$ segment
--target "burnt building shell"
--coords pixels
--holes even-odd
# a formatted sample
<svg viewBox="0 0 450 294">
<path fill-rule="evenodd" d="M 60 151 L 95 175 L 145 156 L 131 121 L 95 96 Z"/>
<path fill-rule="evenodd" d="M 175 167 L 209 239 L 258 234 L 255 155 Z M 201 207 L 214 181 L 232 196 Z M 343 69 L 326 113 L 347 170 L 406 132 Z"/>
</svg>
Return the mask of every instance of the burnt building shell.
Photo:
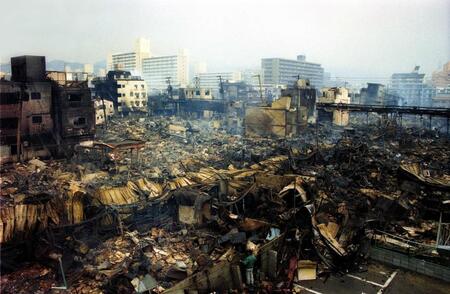
<svg viewBox="0 0 450 294">
<path fill-rule="evenodd" d="M 45 56 L 33 56 L 25 55 L 11 58 L 11 74 L 12 72 L 11 80 L 17 82 L 31 82 L 46 81 L 46 73 Z"/>
<path fill-rule="evenodd" d="M 55 117 L 57 117 L 57 128 L 62 144 L 66 145 L 67 144 L 71 145 L 76 143 L 80 140 L 89 140 L 93 139 L 95 132 L 95 112 L 94 103 L 92 99 L 90 90 L 85 82 L 81 82 L 77 83 L 73 83 L 69 86 L 65 86 L 53 85 L 54 101 L 54 109 Z"/>
<path fill-rule="evenodd" d="M 221 84 L 224 90 L 224 99 L 228 101 L 260 101 L 260 95 L 259 91 L 249 84 L 243 81 L 235 82 L 226 81 Z"/>
<path fill-rule="evenodd" d="M 45 76 L 45 56 L 23 56 L 12 58 L 11 62 L 13 74 L 11 81 L 0 80 L 0 162 L 6 162 L 26 160 L 36 157 L 47 157 L 58 154 L 58 147 L 62 144 L 77 144 L 81 140 L 92 139 L 95 132 L 95 112 L 89 89 L 86 82 L 61 85 Z"/>
<path fill-rule="evenodd" d="M 316 88 L 310 87 L 309 81 L 305 80 L 298 80 L 293 87 L 289 87 L 281 91 L 281 97 L 292 97 L 292 106 L 294 106 L 299 110 L 297 122 L 301 122 L 302 120 L 300 115 L 300 111 L 305 111 L 306 118 L 307 120 L 312 117 L 314 117 L 314 115 L 317 97 L 317 92 Z"/>
<path fill-rule="evenodd" d="M 52 101 L 51 88 L 51 84 L 47 82 L 16 82 L 4 80 L 0 82 L 0 101 L 1 133 L 0 137 L 1 145 L 1 161 L 13 161 L 21 158 L 26 159 L 38 156 L 48 156 L 55 145 L 52 134 L 54 124 L 51 112 Z"/>
</svg>

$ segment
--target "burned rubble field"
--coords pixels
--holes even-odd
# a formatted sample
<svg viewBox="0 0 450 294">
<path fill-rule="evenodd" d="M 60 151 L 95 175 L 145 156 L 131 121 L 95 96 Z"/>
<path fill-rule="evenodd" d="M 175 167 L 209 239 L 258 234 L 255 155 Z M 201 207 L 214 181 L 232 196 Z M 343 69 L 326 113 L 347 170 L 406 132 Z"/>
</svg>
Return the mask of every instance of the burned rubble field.
<svg viewBox="0 0 450 294">
<path fill-rule="evenodd" d="M 80 148 L 67 160 L 34 160 L 3 167 L 1 172 L 1 293 L 129 293 L 142 291 L 174 293 L 181 289 L 205 291 L 234 289 L 236 293 L 241 292 L 245 271 L 240 262 L 251 249 L 257 256 L 255 287 L 262 293 L 293 291 L 294 286 L 302 283 L 297 272 L 303 265 L 319 277 L 365 271 L 367 267 L 370 246 L 375 242 L 389 242 L 384 236 L 392 234 L 411 241 L 434 245 L 440 204 L 450 197 L 450 143 L 430 133 L 417 134 L 415 129 L 392 132 L 391 126 L 367 126 L 343 130 L 324 125 L 308 129 L 298 138 L 282 139 L 242 138 L 212 128 L 208 122 L 147 118 L 118 118 L 110 122 L 107 130 L 100 133 L 97 140 L 104 142 L 141 142 L 140 150 L 112 152 Z M 436 259 L 448 266 L 448 259 L 436 254 Z M 63 287 L 66 281 L 68 290 L 58 290 L 51 287 Z M 392 246 L 404 245 L 392 241 Z"/>
</svg>

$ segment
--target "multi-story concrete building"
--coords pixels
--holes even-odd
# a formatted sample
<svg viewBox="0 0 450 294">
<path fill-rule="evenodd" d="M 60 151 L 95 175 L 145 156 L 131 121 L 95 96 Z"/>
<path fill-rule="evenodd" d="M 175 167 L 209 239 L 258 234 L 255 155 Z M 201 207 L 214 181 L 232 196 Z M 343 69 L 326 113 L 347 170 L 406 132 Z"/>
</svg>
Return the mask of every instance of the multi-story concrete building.
<svg viewBox="0 0 450 294">
<path fill-rule="evenodd" d="M 424 102 L 422 100 L 424 81 L 425 74 L 419 74 L 419 66 L 416 66 L 412 72 L 408 73 L 395 73 L 391 76 L 391 80 L 389 88 L 389 93 L 396 95 L 400 97 L 399 105 L 410 106 L 423 106 Z"/>
<path fill-rule="evenodd" d="M 245 69 L 241 71 L 241 80 L 248 84 L 248 85 L 252 85 L 254 87 L 259 87 L 259 81 L 258 76 L 261 78 L 261 70 L 259 69 Z M 263 81 L 261 80 L 261 84 Z"/>
<path fill-rule="evenodd" d="M 109 71 L 106 77 L 102 77 L 94 78 L 93 82 L 94 86 L 95 96 L 108 100 L 113 101 L 115 111 L 121 114 L 127 115 L 131 112 L 147 112 L 147 107 L 148 95 L 147 86 L 144 80 L 138 76 L 132 76 L 129 71 Z"/>
<path fill-rule="evenodd" d="M 43 157 L 60 154 L 69 150 L 81 141 L 92 140 L 95 132 L 94 111 L 89 88 L 86 81 L 71 81 L 67 83 L 61 82 L 64 74 L 60 72 L 60 80 L 55 81 L 47 76 L 44 56 L 22 56 L 11 58 L 11 81 L 0 80 L 0 161 L 4 162 L 30 159 L 34 157 Z M 49 75 L 54 77 L 59 75 Z"/>
<path fill-rule="evenodd" d="M 171 86 L 176 87 L 185 87 L 188 85 L 189 77 L 189 58 L 186 50 L 180 50 L 179 54 L 175 55 L 146 58 L 142 59 L 142 75 L 148 86 L 149 91 L 154 94 L 163 92 L 167 89 L 169 81 Z"/>
<path fill-rule="evenodd" d="M 399 104 L 400 98 L 396 95 L 388 91 L 387 90 L 385 84 L 373 83 L 367 83 L 367 87 L 361 88 L 359 98 L 352 103 L 356 103 L 368 105 L 384 105 L 395 106 Z"/>
<path fill-rule="evenodd" d="M 223 83 L 224 95 L 225 100 L 230 101 L 234 101 L 257 102 L 261 102 L 261 94 L 263 97 L 265 100 L 265 95 L 264 91 L 260 92 L 259 88 L 256 88 L 249 84 L 243 81 L 235 82 L 230 82 L 228 81 Z"/>
<path fill-rule="evenodd" d="M 321 95 L 319 98 L 319 103 L 335 103 L 350 104 L 349 90 L 344 87 L 332 87 L 330 88 L 325 88 L 321 89 Z M 332 121 L 336 125 L 340 126 L 344 126 L 348 125 L 349 121 L 349 112 L 342 110 L 330 110 L 322 109 L 318 111 L 318 117 L 319 121 Z"/>
<path fill-rule="evenodd" d="M 241 73 L 239 72 L 211 72 L 207 73 L 202 73 L 198 74 L 199 82 L 200 87 L 204 88 L 208 88 L 212 90 L 213 91 L 213 95 L 218 96 L 220 96 L 219 90 L 220 88 L 220 79 L 224 82 L 234 82 L 241 81 Z M 223 97 L 217 97 L 220 99 Z"/>
<path fill-rule="evenodd" d="M 142 74 L 142 65 L 143 59 L 151 57 L 150 46 L 150 40 L 143 38 L 138 38 L 135 43 L 134 51 L 125 53 L 117 53 L 109 54 L 107 60 L 107 64 L 108 70 L 120 70 L 129 71 L 135 74 Z"/>
<path fill-rule="evenodd" d="M 25 160 L 40 156 L 49 156 L 56 143 L 52 135 L 54 124 L 52 113 L 52 89 L 51 84 L 45 81 L 45 73 L 40 81 L 38 76 L 33 76 L 33 81 L 26 81 L 15 76 L 13 81 L 0 80 L 0 162 L 4 162 L 17 161 L 21 159 Z M 13 64 L 16 62 L 16 58 L 12 60 Z M 15 69 L 12 74 L 15 75 Z"/>
<path fill-rule="evenodd" d="M 432 99 L 432 105 L 436 107 L 450 107 L 450 61 L 443 65 L 443 69 L 441 71 L 437 71 L 432 74 L 431 84 L 435 87 L 436 91 L 435 95 Z"/>
<path fill-rule="evenodd" d="M 301 79 L 306 79 L 310 80 L 311 85 L 317 88 L 321 88 L 323 84 L 324 70 L 320 64 L 316 63 L 307 62 L 304 55 L 298 55 L 296 60 L 277 58 L 263 58 L 261 61 L 263 84 L 281 85 L 279 84 L 290 85 L 300 78 Z"/>
<path fill-rule="evenodd" d="M 188 87 L 184 89 L 179 89 L 184 91 L 184 99 L 196 99 L 209 100 L 213 99 L 213 97 L 210 89 L 194 87 Z"/>
<path fill-rule="evenodd" d="M 95 111 L 94 104 L 91 98 L 91 92 L 88 86 L 87 80 L 83 81 L 67 81 L 65 85 L 53 83 L 53 98 L 55 122 L 55 128 L 59 140 L 58 144 L 61 148 L 60 152 L 65 152 L 67 147 L 75 145 L 80 141 L 88 141 L 92 140 L 95 133 Z"/>
<path fill-rule="evenodd" d="M 382 105 L 384 102 L 386 94 L 386 86 L 382 84 L 376 83 L 368 83 L 366 88 L 361 88 L 360 93 L 360 104 L 371 105 Z"/>
<path fill-rule="evenodd" d="M 207 71 L 207 63 L 205 62 L 197 62 L 194 67 L 194 76 L 197 76 L 199 74 L 208 72 Z"/>
</svg>

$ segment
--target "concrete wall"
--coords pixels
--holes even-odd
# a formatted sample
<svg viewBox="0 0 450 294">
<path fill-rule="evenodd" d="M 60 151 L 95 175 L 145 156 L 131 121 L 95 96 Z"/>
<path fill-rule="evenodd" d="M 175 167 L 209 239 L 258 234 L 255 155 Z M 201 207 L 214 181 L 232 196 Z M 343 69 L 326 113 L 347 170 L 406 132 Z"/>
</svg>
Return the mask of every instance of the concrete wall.
<svg viewBox="0 0 450 294">
<path fill-rule="evenodd" d="M 438 264 L 423 260 L 413 257 L 394 251 L 386 249 L 379 247 L 373 246 L 370 253 L 370 257 L 375 260 L 395 266 L 401 268 L 416 272 L 439 279 L 450 282 L 450 267 L 446 267 Z"/>
</svg>

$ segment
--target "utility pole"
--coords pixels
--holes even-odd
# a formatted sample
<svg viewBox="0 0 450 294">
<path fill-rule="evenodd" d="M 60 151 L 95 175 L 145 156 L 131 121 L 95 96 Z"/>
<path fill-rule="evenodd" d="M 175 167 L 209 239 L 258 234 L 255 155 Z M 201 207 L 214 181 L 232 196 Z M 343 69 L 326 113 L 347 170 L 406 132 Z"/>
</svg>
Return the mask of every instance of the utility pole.
<svg viewBox="0 0 450 294">
<path fill-rule="evenodd" d="M 300 74 L 293 76 L 297 78 L 296 82 L 294 86 L 297 91 L 296 108 L 297 108 L 296 121 L 296 133 L 298 136 L 301 120 L 301 103 L 299 83 L 298 83 L 300 79 Z"/>
<path fill-rule="evenodd" d="M 197 75 L 195 78 L 194 76 L 194 84 L 195 88 L 199 89 L 200 87 L 200 79 Z"/>
<path fill-rule="evenodd" d="M 263 97 L 262 88 L 261 75 L 259 74 L 255 75 L 252 77 L 257 77 L 259 82 L 259 87 L 260 99 L 263 104 L 267 104 L 267 103 Z"/>
<path fill-rule="evenodd" d="M 219 92 L 221 95 L 222 100 L 225 100 L 224 93 L 223 83 L 222 76 L 220 75 L 216 76 L 219 78 L 219 85 L 220 87 Z"/>
<path fill-rule="evenodd" d="M 166 83 L 168 84 L 167 91 L 169 95 L 170 98 L 173 99 L 173 89 L 171 85 L 171 77 L 166 77 Z"/>
<path fill-rule="evenodd" d="M 166 82 L 168 85 L 167 90 L 169 97 L 171 101 L 172 104 L 173 102 L 173 88 L 171 84 L 171 77 L 166 77 Z M 179 101 L 177 101 L 176 104 L 176 114 L 178 117 L 179 113 Z"/>
</svg>

